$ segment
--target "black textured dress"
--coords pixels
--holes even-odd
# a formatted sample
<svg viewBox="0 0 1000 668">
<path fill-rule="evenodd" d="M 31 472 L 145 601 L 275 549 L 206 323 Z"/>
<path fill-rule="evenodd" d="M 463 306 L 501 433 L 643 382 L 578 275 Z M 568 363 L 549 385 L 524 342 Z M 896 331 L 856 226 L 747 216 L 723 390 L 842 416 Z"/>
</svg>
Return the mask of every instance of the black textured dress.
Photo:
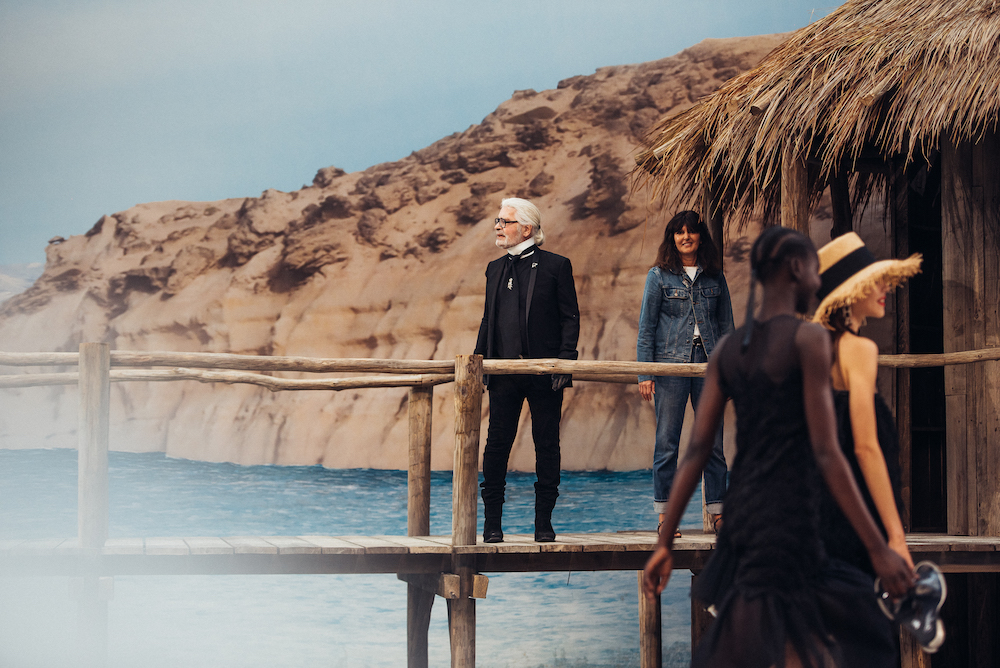
<svg viewBox="0 0 1000 668">
<path fill-rule="evenodd" d="M 803 398 L 803 379 L 794 337 L 802 322 L 793 316 L 779 316 L 763 323 L 755 322 L 751 344 L 745 353 L 741 353 L 742 328 L 728 338 L 717 352 L 722 391 L 734 401 L 737 418 L 737 453 L 726 498 L 726 516 L 714 553 L 696 582 L 691 595 L 714 608 L 718 616 L 697 649 L 691 666 L 744 666 L 750 668 L 783 667 L 787 646 L 793 647 L 804 665 L 846 668 L 896 666 L 896 652 L 891 631 L 876 602 L 870 578 L 841 561 L 828 559 L 819 532 L 820 499 L 824 486 L 810 445 Z"/>
<path fill-rule="evenodd" d="M 867 573 L 874 580 L 875 574 L 866 549 L 833 497 L 825 487 L 821 505 L 821 533 L 827 553 L 832 557 L 846 561 Z M 856 482 L 870 512 L 883 536 L 887 535 L 859 465 L 855 450 L 849 404 L 849 392 L 834 390 L 834 402 L 838 431 L 838 438 L 843 452 L 851 467 Z M 877 437 L 886 465 L 897 508 L 902 508 L 898 438 L 892 413 L 880 395 L 874 395 Z"/>
</svg>

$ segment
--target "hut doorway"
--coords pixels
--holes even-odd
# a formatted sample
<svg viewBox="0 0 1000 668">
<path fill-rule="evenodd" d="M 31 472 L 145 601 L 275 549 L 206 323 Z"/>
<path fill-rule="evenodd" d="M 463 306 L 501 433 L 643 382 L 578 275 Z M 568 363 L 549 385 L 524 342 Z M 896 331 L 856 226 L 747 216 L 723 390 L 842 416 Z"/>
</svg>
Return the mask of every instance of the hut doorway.
<svg viewBox="0 0 1000 668">
<path fill-rule="evenodd" d="M 899 295 L 896 317 L 897 353 L 943 353 L 944 327 L 943 321 L 941 167 L 939 155 L 932 155 L 929 161 L 917 160 L 894 180 L 893 214 L 896 258 L 918 252 L 923 255 L 922 272 L 910 280 L 906 291 Z M 900 436 L 907 436 L 910 445 L 909 466 L 903 461 L 904 484 L 907 510 L 904 520 L 909 531 L 947 532 L 947 493 L 945 380 L 943 367 L 897 370 L 897 408 Z"/>
<path fill-rule="evenodd" d="M 926 159 L 918 158 L 905 167 L 877 162 L 866 167 L 887 174 L 888 192 L 873 197 L 869 205 L 852 216 L 850 205 L 836 204 L 839 199 L 831 190 L 834 212 L 832 228 L 822 225 L 811 230 L 818 246 L 838 232 L 838 205 L 844 209 L 841 215 L 846 224 L 839 231 L 855 230 L 878 258 L 905 257 L 913 253 L 922 253 L 923 261 L 921 273 L 910 279 L 904 288 L 888 295 L 885 318 L 867 323 L 864 334 L 877 342 L 881 354 L 944 352 L 941 156 L 935 153 Z M 948 526 L 945 385 L 945 375 L 942 367 L 909 369 L 880 368 L 877 388 L 896 416 L 900 442 L 904 508 L 900 511 L 907 531 L 946 533 Z"/>
</svg>

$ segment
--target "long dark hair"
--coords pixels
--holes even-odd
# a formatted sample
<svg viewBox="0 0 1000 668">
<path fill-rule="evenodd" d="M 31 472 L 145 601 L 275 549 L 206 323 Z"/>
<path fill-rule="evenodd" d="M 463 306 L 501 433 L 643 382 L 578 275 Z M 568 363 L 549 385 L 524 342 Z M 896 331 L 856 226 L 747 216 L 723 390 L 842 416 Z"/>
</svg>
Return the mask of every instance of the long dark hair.
<svg viewBox="0 0 1000 668">
<path fill-rule="evenodd" d="M 750 285 L 745 322 L 745 331 L 740 350 L 745 351 L 750 344 L 753 328 L 755 301 L 755 285 L 756 281 L 767 282 L 789 260 L 794 257 L 803 258 L 817 253 L 815 247 L 808 237 L 790 228 L 779 226 L 772 226 L 761 233 L 752 246 L 750 254 Z"/>
<path fill-rule="evenodd" d="M 718 249 L 713 240 L 707 226 L 701 220 L 699 215 L 693 211 L 687 210 L 676 213 L 667 224 L 664 233 L 663 240 L 658 249 L 655 266 L 679 275 L 683 270 L 683 265 L 674 240 L 674 234 L 680 232 L 686 227 L 690 233 L 696 233 L 700 235 L 699 247 L 697 253 L 697 260 L 703 271 L 712 276 L 717 275 L 721 270 L 721 266 Z"/>
</svg>

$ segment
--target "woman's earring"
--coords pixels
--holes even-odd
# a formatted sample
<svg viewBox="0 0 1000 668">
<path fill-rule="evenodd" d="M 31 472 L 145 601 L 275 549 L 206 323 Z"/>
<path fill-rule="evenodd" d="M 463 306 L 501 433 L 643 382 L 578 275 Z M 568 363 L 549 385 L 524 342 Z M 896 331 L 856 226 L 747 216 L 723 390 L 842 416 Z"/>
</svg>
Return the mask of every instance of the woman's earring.
<svg viewBox="0 0 1000 668">
<path fill-rule="evenodd" d="M 855 331 L 852 325 L 852 316 L 851 305 L 844 306 L 844 316 L 845 324 L 848 330 Z"/>
</svg>

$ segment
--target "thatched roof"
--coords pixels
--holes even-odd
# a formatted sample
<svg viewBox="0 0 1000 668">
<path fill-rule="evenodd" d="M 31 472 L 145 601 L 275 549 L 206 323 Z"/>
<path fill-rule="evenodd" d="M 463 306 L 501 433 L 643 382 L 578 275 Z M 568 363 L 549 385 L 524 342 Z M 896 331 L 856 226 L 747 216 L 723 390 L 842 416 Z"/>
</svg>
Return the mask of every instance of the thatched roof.
<svg viewBox="0 0 1000 668">
<path fill-rule="evenodd" d="M 1000 0 L 850 0 L 829 15 L 796 32 L 753 69 L 725 83 L 718 91 L 653 128 L 637 161 L 637 183 L 652 185 L 654 195 L 679 197 L 680 203 L 700 207 L 709 184 L 727 216 L 743 222 L 754 216 L 774 217 L 779 198 L 782 149 L 788 144 L 809 163 L 811 195 L 817 198 L 831 176 L 852 171 L 860 157 L 914 159 L 929 156 L 945 135 L 958 142 L 980 138 L 983 133 L 996 130 L 1000 116 Z M 873 182 L 862 177 L 854 190 L 870 189 Z"/>
</svg>

